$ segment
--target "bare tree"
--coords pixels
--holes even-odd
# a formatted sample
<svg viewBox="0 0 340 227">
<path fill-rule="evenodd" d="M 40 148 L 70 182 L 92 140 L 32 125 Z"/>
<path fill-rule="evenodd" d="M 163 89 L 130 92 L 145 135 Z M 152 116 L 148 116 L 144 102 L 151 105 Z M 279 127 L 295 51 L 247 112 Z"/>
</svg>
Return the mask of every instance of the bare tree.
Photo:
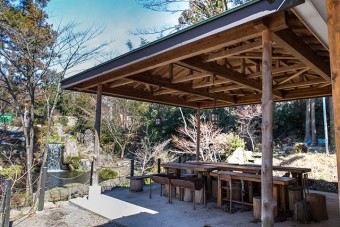
<svg viewBox="0 0 340 227">
<path fill-rule="evenodd" d="M 240 123 L 240 132 L 244 137 L 249 138 L 252 148 L 253 152 L 255 149 L 255 135 L 260 129 L 261 131 L 260 121 L 262 114 L 261 106 L 259 105 L 249 105 L 247 106 L 241 106 L 237 108 L 237 110 L 236 115 L 238 119 L 238 123 Z"/>
<path fill-rule="evenodd" d="M 90 28 L 84 31 L 77 31 L 78 28 L 76 23 L 71 23 L 53 30 L 51 25 L 47 24 L 46 20 L 47 16 L 40 6 L 31 1 L 23 1 L 18 9 L 14 6 L 8 6 L 17 12 L 20 20 L 16 21 L 12 21 L 4 19 L 0 21 L 1 32 L 0 65 L 0 80 L 7 92 L 11 97 L 8 101 L 17 112 L 20 117 L 25 137 L 26 149 L 26 169 L 29 170 L 33 165 L 34 140 L 35 134 L 34 125 L 35 121 L 36 95 L 38 92 L 45 97 L 47 118 L 48 122 L 45 152 L 43 159 L 43 167 L 45 163 L 47 155 L 47 146 L 49 138 L 52 116 L 61 93 L 60 82 L 69 70 L 82 63 L 99 55 L 108 43 L 99 44 L 95 47 L 89 48 L 88 43 L 100 35 L 102 30 Z M 32 174 L 28 171 L 26 185 L 28 194 L 32 194 L 33 189 L 32 182 Z M 25 14 L 21 15 L 21 8 L 25 10 Z"/>
<path fill-rule="evenodd" d="M 155 161 L 160 158 L 162 162 L 170 162 L 175 160 L 176 158 L 172 152 L 166 147 L 170 144 L 170 139 L 164 141 L 160 143 L 155 143 L 151 141 L 152 135 L 152 131 L 150 135 L 148 128 L 147 128 L 145 132 L 145 137 L 141 139 L 141 141 L 138 148 L 134 153 L 136 162 L 141 168 L 141 173 L 142 175 L 146 171 L 152 170 L 157 162 Z"/>
<path fill-rule="evenodd" d="M 113 141 L 113 151 L 117 147 L 119 151 L 120 156 L 121 160 L 124 156 L 128 147 L 136 138 L 136 134 L 142 123 L 141 120 L 141 116 L 138 111 L 136 106 L 136 102 L 130 100 L 126 100 L 114 98 L 107 98 L 103 106 L 103 116 L 104 126 L 108 131 Z"/>
<path fill-rule="evenodd" d="M 203 161 L 216 161 L 220 160 L 220 147 L 216 145 L 221 141 L 218 138 L 222 130 L 220 128 L 216 128 L 211 122 L 206 122 L 202 121 L 200 127 L 200 148 L 199 152 L 201 158 L 202 156 Z M 197 144 L 196 145 L 197 131 L 197 120 L 195 116 L 191 115 L 188 121 L 189 125 L 187 123 L 182 113 L 183 123 L 184 121 L 184 127 L 179 128 L 178 131 L 180 134 L 180 136 L 173 136 L 172 140 L 178 150 L 173 150 L 174 153 L 181 154 L 189 154 L 193 155 L 196 154 L 196 150 Z"/>
</svg>

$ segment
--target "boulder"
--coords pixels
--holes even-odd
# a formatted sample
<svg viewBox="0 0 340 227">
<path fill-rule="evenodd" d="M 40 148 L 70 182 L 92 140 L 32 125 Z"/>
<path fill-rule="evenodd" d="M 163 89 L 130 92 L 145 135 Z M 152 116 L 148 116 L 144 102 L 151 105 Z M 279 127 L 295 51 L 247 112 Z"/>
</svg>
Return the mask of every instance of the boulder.
<svg viewBox="0 0 340 227">
<path fill-rule="evenodd" d="M 66 118 L 68 118 L 67 126 L 72 127 L 74 127 L 76 124 L 78 119 L 75 117 L 70 116 Z"/>
<path fill-rule="evenodd" d="M 243 164 L 245 163 L 245 159 L 244 150 L 240 147 L 239 147 L 228 157 L 227 162 L 230 163 Z"/>
<path fill-rule="evenodd" d="M 87 159 L 81 159 L 79 162 L 79 163 L 82 168 L 83 169 L 87 171 L 91 170 L 91 161 Z"/>
<path fill-rule="evenodd" d="M 76 140 L 68 139 L 67 139 L 65 143 L 64 158 L 65 159 L 67 157 L 78 157 L 79 155 L 78 148 L 78 144 Z"/>
<path fill-rule="evenodd" d="M 44 209 L 51 209 L 56 208 L 56 205 L 52 202 L 45 202 L 44 205 Z"/>
<path fill-rule="evenodd" d="M 92 130 L 88 129 L 84 132 L 84 142 L 85 146 L 89 148 L 90 151 L 93 146 L 94 148 L 94 134 Z"/>
</svg>

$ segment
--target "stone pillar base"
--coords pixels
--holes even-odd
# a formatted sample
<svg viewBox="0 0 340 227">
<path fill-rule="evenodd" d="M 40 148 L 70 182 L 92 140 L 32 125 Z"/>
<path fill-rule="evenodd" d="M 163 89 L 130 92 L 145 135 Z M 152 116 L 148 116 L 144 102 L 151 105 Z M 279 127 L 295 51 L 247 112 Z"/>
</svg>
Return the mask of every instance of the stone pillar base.
<svg viewBox="0 0 340 227">
<path fill-rule="evenodd" d="M 88 200 L 93 200 L 97 198 L 101 195 L 101 186 L 97 185 L 93 186 L 89 186 L 89 191 Z"/>
</svg>

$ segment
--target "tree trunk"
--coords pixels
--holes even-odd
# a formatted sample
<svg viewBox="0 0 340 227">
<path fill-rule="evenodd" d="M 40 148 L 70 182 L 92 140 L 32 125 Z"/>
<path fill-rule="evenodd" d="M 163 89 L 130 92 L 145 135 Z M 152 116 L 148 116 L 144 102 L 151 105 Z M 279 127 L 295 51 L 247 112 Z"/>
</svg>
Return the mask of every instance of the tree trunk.
<svg viewBox="0 0 340 227">
<path fill-rule="evenodd" d="M 272 48 L 271 33 L 268 29 L 262 32 L 263 57 L 262 58 L 262 74 L 263 78 L 262 87 L 262 152 L 261 191 L 262 205 L 261 218 L 263 227 L 269 227 L 274 226 L 274 218 L 273 211 L 276 205 L 276 203 L 273 197 L 273 171 L 272 173 L 273 132 L 272 128 L 273 122 L 273 104 L 272 81 L 271 66 L 272 68 Z"/>
<path fill-rule="evenodd" d="M 310 106 L 311 101 L 310 99 L 306 99 L 306 113 L 305 130 L 305 142 L 306 142 L 311 139 L 311 110 Z"/>
<path fill-rule="evenodd" d="M 331 97 L 328 98 L 329 102 L 329 145 L 331 150 L 334 150 L 335 148 L 335 138 L 334 123 L 334 119 L 333 102 L 333 98 Z"/>
<path fill-rule="evenodd" d="M 316 127 L 315 112 L 315 103 L 316 101 L 314 97 L 312 100 L 311 98 L 311 143 L 313 146 L 317 145 Z"/>
</svg>

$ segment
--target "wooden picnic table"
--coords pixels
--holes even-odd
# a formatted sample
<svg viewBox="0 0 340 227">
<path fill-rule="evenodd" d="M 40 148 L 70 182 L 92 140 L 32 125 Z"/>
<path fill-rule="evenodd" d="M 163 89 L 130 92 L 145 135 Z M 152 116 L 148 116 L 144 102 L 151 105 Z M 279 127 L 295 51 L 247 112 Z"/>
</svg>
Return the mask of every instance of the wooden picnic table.
<svg viewBox="0 0 340 227">
<path fill-rule="evenodd" d="M 211 166 L 215 166 L 219 168 L 219 170 L 238 171 L 244 172 L 247 173 L 261 173 L 261 165 L 255 164 L 234 164 L 218 162 L 196 161 L 188 161 L 187 163 L 193 164 L 196 165 Z M 273 170 L 276 171 L 281 171 L 291 173 L 292 177 L 296 179 L 298 185 L 303 186 L 303 174 L 307 174 L 308 172 L 312 172 L 310 168 L 293 167 L 287 166 L 273 166 Z"/>
<path fill-rule="evenodd" d="M 286 177 L 282 177 L 274 176 L 273 179 L 273 185 L 277 186 L 278 187 L 273 187 L 273 195 L 275 200 L 280 202 L 278 205 L 283 211 L 285 214 L 288 201 L 286 197 L 287 187 L 289 185 L 295 183 L 295 179 L 294 178 Z M 261 182 L 261 175 L 245 173 L 226 171 L 214 171 L 209 174 L 212 176 L 218 177 L 219 175 L 223 175 L 223 174 L 231 176 L 232 180 L 239 180 L 246 181 L 251 184 L 248 184 L 249 196 L 249 202 L 252 203 L 253 193 L 252 189 L 253 191 L 252 183 L 255 182 Z M 279 198 L 278 194 L 279 196 L 280 194 L 280 200 Z M 278 191 L 279 188 L 279 193 Z"/>
<path fill-rule="evenodd" d="M 213 166 L 197 165 L 190 164 L 184 163 L 165 163 L 160 165 L 166 170 L 167 174 L 169 173 L 169 169 L 180 170 L 187 170 L 195 172 L 204 173 L 206 174 L 207 178 L 207 190 L 210 197 L 212 195 L 211 182 L 211 178 L 210 173 L 213 171 L 218 169 L 218 168 Z M 177 174 L 178 175 L 179 175 L 178 171 Z"/>
</svg>

